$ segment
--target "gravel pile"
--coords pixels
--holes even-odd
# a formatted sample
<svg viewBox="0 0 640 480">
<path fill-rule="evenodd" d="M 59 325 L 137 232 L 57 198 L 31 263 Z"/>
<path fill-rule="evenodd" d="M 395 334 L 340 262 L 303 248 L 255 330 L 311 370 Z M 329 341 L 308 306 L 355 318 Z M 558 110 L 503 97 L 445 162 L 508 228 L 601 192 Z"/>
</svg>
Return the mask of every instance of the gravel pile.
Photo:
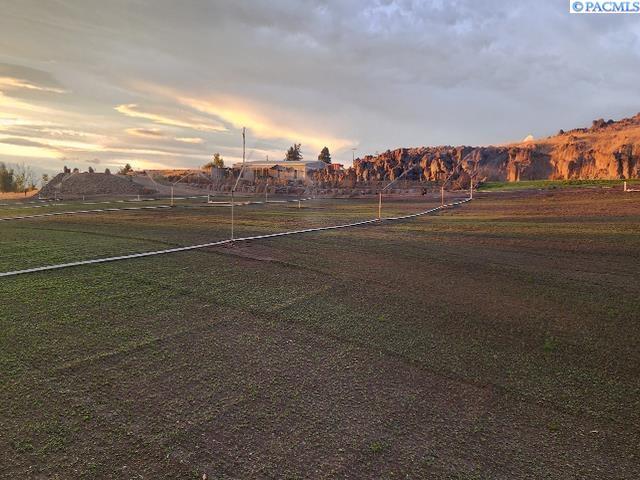
<svg viewBox="0 0 640 480">
<path fill-rule="evenodd" d="M 98 173 L 60 173 L 44 186 L 40 192 L 40 197 L 53 197 L 56 195 L 84 195 L 88 196 L 93 195 L 133 195 L 145 193 L 143 187 L 133 182 L 130 177 L 110 174 Z"/>
</svg>

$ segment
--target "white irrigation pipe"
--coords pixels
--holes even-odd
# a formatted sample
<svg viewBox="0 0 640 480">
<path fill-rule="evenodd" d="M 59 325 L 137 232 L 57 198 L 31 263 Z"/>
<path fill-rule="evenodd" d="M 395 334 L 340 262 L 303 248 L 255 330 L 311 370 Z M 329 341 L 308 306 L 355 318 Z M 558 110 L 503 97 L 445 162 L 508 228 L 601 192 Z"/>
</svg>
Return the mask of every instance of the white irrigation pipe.
<svg viewBox="0 0 640 480">
<path fill-rule="evenodd" d="M 640 189 L 636 189 L 628 188 L 627 183 L 627 181 L 624 181 L 623 187 L 623 191 L 626 192 L 639 192 L 640 190 Z"/>
<path fill-rule="evenodd" d="M 3 208 L 3 210 L 17 210 L 32 209 L 36 209 L 54 206 L 65 206 L 69 204 L 60 203 L 56 203 L 54 204 L 37 205 L 19 206 L 13 206 L 6 204 L 0 204 L 0 206 L 5 206 L 8 208 Z M 87 203 L 80 203 L 83 205 L 89 204 Z"/>
<path fill-rule="evenodd" d="M 163 200 L 165 198 L 139 198 L 141 199 L 129 200 L 117 200 L 95 201 L 70 202 L 79 205 L 97 205 L 112 204 L 135 203 Z M 44 205 L 32 205 L 16 207 L 12 205 L 19 205 L 17 204 L 0 204 L 0 206 L 7 206 L 6 210 L 32 209 L 39 208 L 65 206 L 70 204 L 68 203 L 52 202 Z M 175 200 L 206 198 L 208 195 L 201 195 L 199 196 L 176 197 Z"/>
<path fill-rule="evenodd" d="M 442 205 L 428 210 L 408 215 L 378 219 L 373 219 L 333 226 L 311 228 L 277 233 L 230 239 L 202 244 L 179 247 L 169 249 L 96 259 L 73 262 L 0 273 L 0 277 L 6 277 L 52 270 L 56 270 L 78 266 L 98 264 L 138 258 L 181 252 L 223 245 L 231 245 L 237 242 L 266 239 L 308 233 L 341 229 L 389 221 L 394 221 L 408 219 L 417 217 L 462 204 L 471 201 L 467 197 L 466 199 L 446 205 Z"/>
<path fill-rule="evenodd" d="M 28 202 L 20 202 L 4 203 L 0 203 L 0 206 L 20 205 L 25 205 L 51 201 L 53 200 L 48 200 L 41 199 L 37 200 Z"/>
<path fill-rule="evenodd" d="M 132 200 L 123 200 L 101 201 L 94 201 L 70 202 L 80 205 L 101 205 L 105 204 L 128 203 L 138 203 L 148 201 L 154 201 L 158 199 L 152 198 L 144 198 L 146 199 Z M 32 205 L 15 207 L 7 204 L 0 204 L 0 206 L 8 206 L 7 210 L 33 209 L 40 208 L 56 207 L 61 206 L 66 206 L 70 204 L 56 202 L 42 205 Z"/>
<path fill-rule="evenodd" d="M 304 202 L 312 200 L 311 196 L 305 198 L 297 199 L 281 200 L 277 200 L 263 201 L 265 200 L 257 201 L 252 201 L 250 200 L 242 202 L 235 202 L 235 206 L 257 205 L 278 204 L 295 203 Z M 232 202 L 219 201 L 221 202 L 209 202 L 209 205 L 215 206 L 230 207 L 232 204 Z"/>
<path fill-rule="evenodd" d="M 131 207 L 113 208 L 84 210 L 61 212 L 53 212 L 42 214 L 38 214 L 10 217 L 0 218 L 0 221 L 6 221 L 30 219 L 46 217 L 70 215 L 113 212 L 118 211 L 125 211 L 148 210 L 170 208 L 168 205 L 159 205 L 157 206 Z"/>
<path fill-rule="evenodd" d="M 157 205 L 155 206 L 133 207 L 110 208 L 83 210 L 74 211 L 54 212 L 43 214 L 26 215 L 0 218 L 0 221 L 22 220 L 39 218 L 57 216 L 85 214 L 96 213 L 104 213 L 122 211 L 130 211 L 149 210 L 171 208 L 171 205 Z M 263 201 L 247 201 L 245 202 L 236 203 L 237 206 L 256 205 L 261 205 L 266 203 Z M 213 206 L 231 207 L 231 202 L 208 202 Z M 284 200 L 280 201 L 270 201 L 267 203 L 289 203 L 296 202 L 299 200 Z M 180 197 L 174 199 L 181 200 L 203 198 L 204 196 L 196 197 Z M 300 201 L 306 201 L 311 200 L 310 198 L 305 198 Z M 85 205 L 94 205 L 98 203 L 85 203 Z M 104 203 L 117 203 L 115 202 L 101 202 Z M 58 206 L 63 205 L 67 204 L 58 204 Z"/>
</svg>

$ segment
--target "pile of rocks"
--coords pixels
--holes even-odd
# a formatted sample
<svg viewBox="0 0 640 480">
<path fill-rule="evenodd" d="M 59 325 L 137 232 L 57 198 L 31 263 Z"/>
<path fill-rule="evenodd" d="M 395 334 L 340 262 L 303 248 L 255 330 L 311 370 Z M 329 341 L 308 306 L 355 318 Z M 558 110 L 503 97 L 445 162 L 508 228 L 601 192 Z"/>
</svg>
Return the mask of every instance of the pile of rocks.
<svg viewBox="0 0 640 480">
<path fill-rule="evenodd" d="M 148 193 L 143 187 L 133 182 L 132 178 L 128 176 L 114 175 L 103 173 L 84 173 L 77 172 L 73 173 L 61 173 L 57 175 L 43 187 L 40 192 L 40 196 L 46 198 L 52 198 L 58 196 L 81 196 L 104 195 L 134 195 Z"/>
</svg>

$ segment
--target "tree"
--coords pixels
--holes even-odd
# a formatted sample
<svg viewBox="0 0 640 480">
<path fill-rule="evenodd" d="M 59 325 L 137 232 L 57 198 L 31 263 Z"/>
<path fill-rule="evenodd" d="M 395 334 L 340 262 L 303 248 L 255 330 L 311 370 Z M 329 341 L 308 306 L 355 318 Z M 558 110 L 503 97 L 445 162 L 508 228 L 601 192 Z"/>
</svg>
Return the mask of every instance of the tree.
<svg viewBox="0 0 640 480">
<path fill-rule="evenodd" d="M 0 192 L 9 192 L 15 190 L 14 177 L 14 173 L 12 169 L 8 169 L 4 163 L 0 161 Z"/>
<path fill-rule="evenodd" d="M 94 171 L 93 167 L 89 166 L 88 169 L 88 173 L 94 173 Z"/>
<path fill-rule="evenodd" d="M 118 173 L 121 175 L 126 175 L 132 172 L 133 170 L 130 164 L 128 162 Z"/>
<path fill-rule="evenodd" d="M 16 171 L 14 175 L 14 190 L 20 192 L 28 190 L 35 188 L 35 176 L 31 168 L 27 166 L 26 167 L 24 163 L 17 166 Z"/>
<path fill-rule="evenodd" d="M 46 174 L 42 174 L 41 179 L 41 184 L 43 188 L 49 181 L 49 175 L 45 173 Z"/>
<path fill-rule="evenodd" d="M 215 153 L 213 157 L 213 163 L 216 168 L 224 168 L 224 161 L 220 154 L 219 153 Z"/>
<path fill-rule="evenodd" d="M 106 168 L 104 172 L 106 175 L 110 175 L 111 173 L 110 169 L 108 168 Z"/>
<path fill-rule="evenodd" d="M 285 161 L 298 161 L 302 160 L 303 157 L 301 153 L 301 144 L 298 143 L 291 146 L 287 151 L 285 157 Z"/>
<path fill-rule="evenodd" d="M 214 168 L 224 168 L 224 161 L 223 159 L 219 153 L 215 153 L 213 156 L 211 161 L 201 167 L 206 171 L 210 171 Z"/>
<path fill-rule="evenodd" d="M 331 156 L 328 147 L 325 146 L 321 151 L 318 157 L 318 160 L 324 162 L 328 164 L 331 164 Z"/>
</svg>

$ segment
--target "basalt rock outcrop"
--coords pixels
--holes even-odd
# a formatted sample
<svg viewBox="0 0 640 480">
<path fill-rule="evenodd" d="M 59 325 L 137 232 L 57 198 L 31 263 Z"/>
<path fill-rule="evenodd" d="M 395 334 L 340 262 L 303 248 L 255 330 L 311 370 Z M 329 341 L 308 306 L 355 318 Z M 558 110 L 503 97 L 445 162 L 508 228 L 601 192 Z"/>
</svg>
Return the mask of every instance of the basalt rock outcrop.
<svg viewBox="0 0 640 480">
<path fill-rule="evenodd" d="M 480 181 L 511 181 L 545 179 L 559 180 L 564 179 L 619 179 L 640 177 L 640 113 L 634 117 L 617 121 L 595 120 L 590 128 L 579 128 L 567 131 L 562 130 L 556 135 L 542 139 L 506 145 L 477 147 L 463 146 L 449 146 L 406 148 L 390 150 L 375 156 L 370 155 L 356 159 L 352 168 L 342 172 L 319 174 L 319 180 L 346 183 L 394 180 L 410 167 L 412 169 L 405 175 L 409 179 L 440 182 L 452 175 L 459 181 L 474 175 Z"/>
</svg>

